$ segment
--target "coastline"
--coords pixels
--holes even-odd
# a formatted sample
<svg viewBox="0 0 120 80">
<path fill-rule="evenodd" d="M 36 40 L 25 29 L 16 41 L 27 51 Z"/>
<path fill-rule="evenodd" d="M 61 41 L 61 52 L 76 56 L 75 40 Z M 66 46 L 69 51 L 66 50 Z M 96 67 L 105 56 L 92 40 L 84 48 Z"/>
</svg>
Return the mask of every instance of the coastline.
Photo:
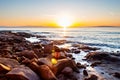
<svg viewBox="0 0 120 80">
<path fill-rule="evenodd" d="M 47 37 L 46 36 L 34 34 L 32 34 L 24 32 L 18 32 L 4 31 L 0 31 L 0 55 L 0 79 L 3 80 L 7 80 L 7 78 L 11 79 L 15 79 L 17 77 L 14 75 L 18 75 L 18 78 L 26 78 L 28 79 L 19 79 L 22 80 L 68 80 L 92 80 L 90 79 L 97 80 L 119 80 L 120 76 L 120 73 L 117 71 L 120 71 L 120 69 L 118 68 L 117 68 L 120 64 L 119 65 L 120 57 L 120 52 L 101 52 L 99 48 L 93 47 L 87 45 L 74 42 L 72 42 L 65 40 L 55 40 L 43 39 Z M 28 74 L 30 71 L 31 75 L 27 75 L 27 77 L 25 75 L 19 74 L 15 72 L 13 72 L 17 70 L 26 74 L 27 74 L 27 71 L 22 71 L 26 69 L 27 66 Z M 30 42 L 28 38 L 31 38 L 29 37 L 34 37 L 39 38 L 40 41 L 34 42 Z M 56 58 L 57 59 L 57 63 L 56 64 L 52 64 L 51 61 L 52 58 Z M 54 53 L 58 52 L 57 53 L 60 55 L 52 55 L 52 51 L 54 48 Z M 45 71 L 47 70 L 49 73 L 49 78 L 48 75 Z M 36 79 L 32 79 L 32 76 L 36 77 L 34 78 Z M 69 44 L 68 46 L 64 46 L 64 45 Z M 63 47 L 60 47 L 58 46 L 62 46 Z M 22 68 L 23 70 L 19 69 Z M 8 61 L 11 60 L 10 62 Z M 16 66 L 13 65 L 18 65 Z"/>
</svg>

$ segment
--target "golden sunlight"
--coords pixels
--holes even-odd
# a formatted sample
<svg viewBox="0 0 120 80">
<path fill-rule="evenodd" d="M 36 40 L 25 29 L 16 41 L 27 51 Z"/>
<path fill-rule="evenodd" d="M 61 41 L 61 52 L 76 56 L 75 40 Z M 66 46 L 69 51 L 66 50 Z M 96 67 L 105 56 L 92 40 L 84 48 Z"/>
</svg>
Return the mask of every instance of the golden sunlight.
<svg viewBox="0 0 120 80">
<path fill-rule="evenodd" d="M 52 64 L 57 64 L 57 60 L 54 58 L 51 59 Z"/>
<path fill-rule="evenodd" d="M 57 22 L 58 26 L 60 26 L 64 28 L 65 29 L 73 24 L 73 21 L 72 16 L 66 15 L 60 15 L 62 16 L 59 15 L 58 19 L 57 17 Z"/>
</svg>

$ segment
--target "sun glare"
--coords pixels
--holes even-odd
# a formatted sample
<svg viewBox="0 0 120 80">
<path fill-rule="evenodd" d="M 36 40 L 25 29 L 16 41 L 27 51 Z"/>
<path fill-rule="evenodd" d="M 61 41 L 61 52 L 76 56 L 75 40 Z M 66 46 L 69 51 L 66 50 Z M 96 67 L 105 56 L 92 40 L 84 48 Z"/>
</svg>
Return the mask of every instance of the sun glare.
<svg viewBox="0 0 120 80">
<path fill-rule="evenodd" d="M 63 15 L 59 16 L 57 20 L 57 24 L 65 29 L 70 26 L 71 26 L 73 22 L 71 16 L 66 15 Z"/>
</svg>

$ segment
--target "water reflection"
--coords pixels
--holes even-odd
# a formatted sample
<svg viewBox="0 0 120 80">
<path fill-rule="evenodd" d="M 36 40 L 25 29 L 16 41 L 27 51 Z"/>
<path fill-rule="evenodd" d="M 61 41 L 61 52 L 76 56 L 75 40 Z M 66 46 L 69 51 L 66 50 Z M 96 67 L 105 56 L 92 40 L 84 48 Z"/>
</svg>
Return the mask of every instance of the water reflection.
<svg viewBox="0 0 120 80">
<path fill-rule="evenodd" d="M 63 36 L 64 38 L 67 34 L 66 35 L 67 28 L 65 26 L 63 29 Z"/>
</svg>

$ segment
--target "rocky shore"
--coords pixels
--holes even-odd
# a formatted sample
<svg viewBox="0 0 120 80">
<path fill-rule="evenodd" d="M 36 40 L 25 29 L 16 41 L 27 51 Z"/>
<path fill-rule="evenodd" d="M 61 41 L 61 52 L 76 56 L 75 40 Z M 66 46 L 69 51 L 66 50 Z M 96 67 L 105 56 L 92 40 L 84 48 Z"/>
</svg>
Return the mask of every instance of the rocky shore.
<svg viewBox="0 0 120 80">
<path fill-rule="evenodd" d="M 48 80 L 119 80 L 120 78 L 120 52 L 114 52 L 108 53 L 110 52 L 104 52 L 100 51 L 100 49 L 95 47 L 91 47 L 87 45 L 77 43 L 72 43 L 68 41 L 64 40 L 52 40 L 44 39 L 46 36 L 37 35 L 23 32 L 2 31 L 1 31 L 0 32 L 0 80 Z M 27 40 L 26 39 L 26 38 L 35 37 L 40 39 L 40 41 L 36 42 L 31 42 Z M 80 59 L 81 61 L 76 61 L 77 59 L 74 55 L 78 55 L 79 56 L 83 54 L 84 56 Z M 64 46 L 66 44 L 72 44 L 68 47 L 70 48 L 63 47 L 59 47 L 62 45 Z M 82 61 L 84 62 L 86 62 L 86 64 L 82 64 Z"/>
</svg>

